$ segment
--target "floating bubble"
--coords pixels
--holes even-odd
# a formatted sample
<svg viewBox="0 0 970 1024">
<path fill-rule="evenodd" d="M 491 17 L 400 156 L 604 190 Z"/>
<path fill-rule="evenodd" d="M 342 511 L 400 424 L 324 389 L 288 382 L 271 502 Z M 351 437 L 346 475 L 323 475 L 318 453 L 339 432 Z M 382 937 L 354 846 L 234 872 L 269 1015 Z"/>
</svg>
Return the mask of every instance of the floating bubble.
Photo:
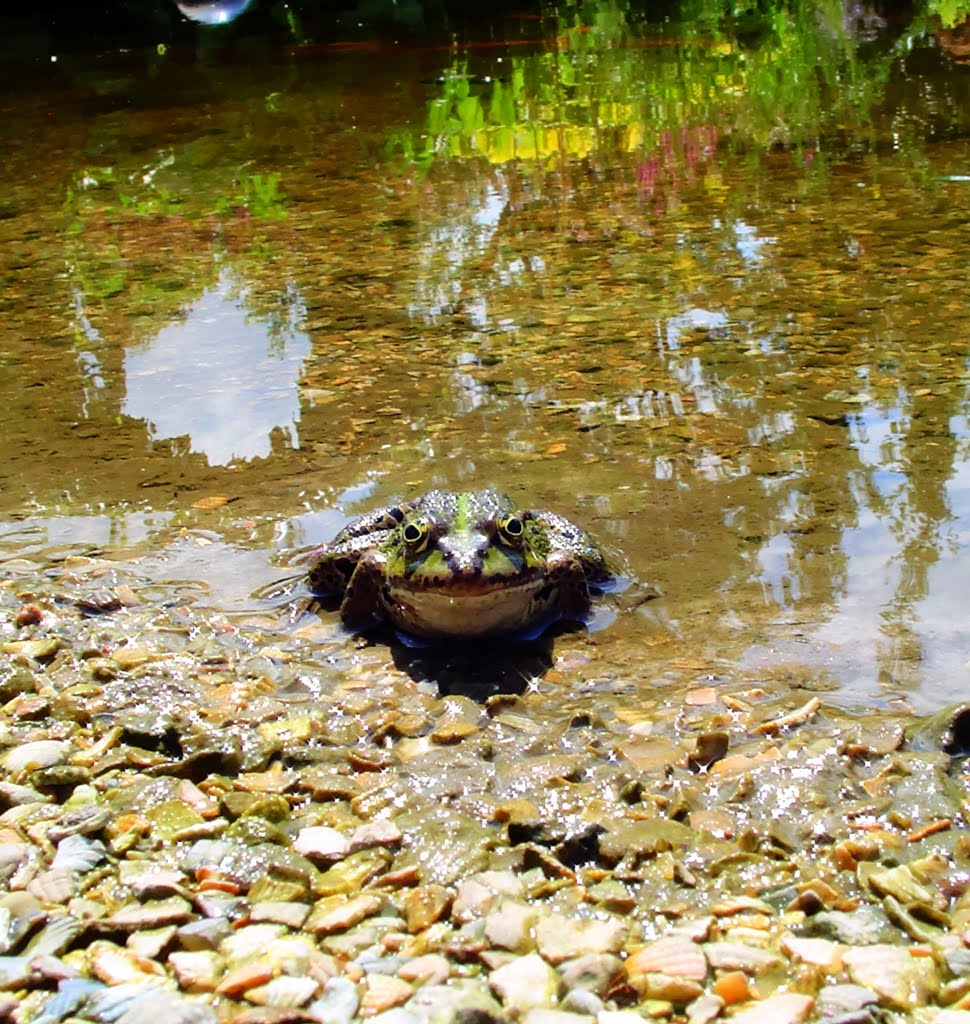
<svg viewBox="0 0 970 1024">
<path fill-rule="evenodd" d="M 187 0 L 176 0 L 176 5 L 185 17 L 197 22 L 208 25 L 220 25 L 232 22 L 250 7 L 254 0 L 198 0 L 194 2 Z"/>
</svg>

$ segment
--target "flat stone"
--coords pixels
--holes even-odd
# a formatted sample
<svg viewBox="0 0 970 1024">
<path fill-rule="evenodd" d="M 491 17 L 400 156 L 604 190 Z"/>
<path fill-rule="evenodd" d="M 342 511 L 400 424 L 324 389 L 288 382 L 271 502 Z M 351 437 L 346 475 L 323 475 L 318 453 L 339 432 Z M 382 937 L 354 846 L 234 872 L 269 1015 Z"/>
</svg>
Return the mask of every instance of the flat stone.
<svg viewBox="0 0 970 1024">
<path fill-rule="evenodd" d="M 584 990 L 593 992 L 599 996 L 604 996 L 623 971 L 623 961 L 617 956 L 610 954 L 587 954 L 559 965 L 558 969 L 563 986 L 567 991 Z"/>
<path fill-rule="evenodd" d="M 733 1024 L 800 1024 L 808 1018 L 814 1007 L 814 998 L 804 994 L 786 992 L 772 995 L 750 1007 L 742 1010 L 731 1018 Z"/>
<path fill-rule="evenodd" d="M 160 927 L 167 925 L 179 925 L 188 922 L 194 914 L 189 901 L 179 896 L 173 896 L 166 899 L 149 901 L 141 904 L 130 904 L 122 907 L 105 920 L 110 926 L 123 931 L 135 931 Z"/>
<path fill-rule="evenodd" d="M 305 924 L 305 929 L 319 936 L 324 936 L 344 931 L 363 920 L 378 913 L 382 905 L 381 897 L 365 893 L 351 898 L 341 895 L 325 897 L 315 904 Z"/>
<path fill-rule="evenodd" d="M 535 1008 L 550 1008 L 557 1002 L 560 982 L 555 970 L 538 954 L 532 953 L 514 959 L 505 965 L 492 971 L 488 978 L 489 986 L 498 995 L 507 1009 L 517 1015 L 522 1015 Z"/>
<path fill-rule="evenodd" d="M 526 953 L 536 948 L 533 932 L 539 915 L 533 906 L 517 901 L 505 899 L 487 913 L 485 920 L 485 936 L 492 946 L 518 953 Z"/>
<path fill-rule="evenodd" d="M 850 949 L 844 954 L 843 960 L 853 983 L 870 989 L 878 995 L 880 1002 L 896 1009 L 909 1010 L 926 1005 L 939 988 L 939 980 L 934 962 L 930 957 L 913 957 L 905 947 L 885 944 L 876 944 Z"/>
<path fill-rule="evenodd" d="M 300 830 L 293 844 L 293 850 L 315 861 L 333 862 L 346 856 L 350 851 L 350 840 L 342 833 L 336 829 L 325 826 L 310 826 Z"/>
<path fill-rule="evenodd" d="M 615 918 L 604 919 L 571 917 L 563 914 L 551 913 L 542 917 L 536 927 L 536 940 L 539 951 L 545 959 L 554 965 L 589 953 L 615 953 L 622 949 L 629 933 L 629 923 Z"/>
<path fill-rule="evenodd" d="M 250 920 L 254 923 L 273 923 L 282 924 L 295 930 L 301 929 L 311 910 L 309 905 L 297 902 L 275 901 L 266 901 L 253 904 L 250 914 Z"/>
</svg>

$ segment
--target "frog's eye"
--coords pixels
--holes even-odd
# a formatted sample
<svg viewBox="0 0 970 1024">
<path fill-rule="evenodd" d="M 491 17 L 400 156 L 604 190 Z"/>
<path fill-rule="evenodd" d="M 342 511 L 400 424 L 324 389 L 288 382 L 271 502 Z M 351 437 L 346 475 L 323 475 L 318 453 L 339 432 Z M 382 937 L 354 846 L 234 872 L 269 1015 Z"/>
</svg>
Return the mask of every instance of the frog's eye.
<svg viewBox="0 0 970 1024">
<path fill-rule="evenodd" d="M 513 515 L 498 520 L 498 529 L 501 536 L 505 541 L 512 544 L 516 544 L 522 539 L 524 532 L 524 525 L 522 519 Z"/>
<path fill-rule="evenodd" d="M 428 542 L 430 531 L 428 522 L 424 520 L 417 520 L 406 523 L 402 530 L 402 536 L 404 541 L 413 552 L 417 553 L 424 549 Z"/>
</svg>

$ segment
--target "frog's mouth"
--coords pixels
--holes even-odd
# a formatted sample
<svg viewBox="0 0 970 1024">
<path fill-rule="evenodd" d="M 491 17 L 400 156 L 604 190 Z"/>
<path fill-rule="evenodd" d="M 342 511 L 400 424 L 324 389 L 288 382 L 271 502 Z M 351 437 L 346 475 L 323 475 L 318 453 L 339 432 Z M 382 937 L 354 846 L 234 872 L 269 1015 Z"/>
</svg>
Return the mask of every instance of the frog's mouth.
<svg viewBox="0 0 970 1024">
<path fill-rule="evenodd" d="M 391 618 L 399 627 L 420 637 L 437 638 L 477 637 L 514 632 L 548 612 L 554 600 L 555 588 L 540 576 L 527 576 L 523 579 L 466 580 L 459 577 L 446 580 L 426 580 L 419 585 L 396 588 L 389 595 L 392 607 Z"/>
<path fill-rule="evenodd" d="M 535 591 L 542 582 L 542 574 L 537 571 L 525 571 L 513 574 L 492 574 L 486 575 L 480 572 L 469 572 L 439 577 L 414 575 L 392 583 L 391 590 L 417 594 L 436 593 L 454 598 L 479 596 L 499 592 L 510 594 L 520 590 Z"/>
</svg>

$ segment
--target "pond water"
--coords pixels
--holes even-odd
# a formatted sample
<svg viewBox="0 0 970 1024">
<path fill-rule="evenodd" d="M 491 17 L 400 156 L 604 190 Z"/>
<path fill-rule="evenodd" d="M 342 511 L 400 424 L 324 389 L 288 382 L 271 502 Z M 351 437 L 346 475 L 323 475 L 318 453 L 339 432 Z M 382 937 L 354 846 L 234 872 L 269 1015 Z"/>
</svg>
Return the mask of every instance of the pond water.
<svg viewBox="0 0 970 1024">
<path fill-rule="evenodd" d="M 550 687 L 622 680 L 632 705 L 719 678 L 817 690 L 832 704 L 928 712 L 965 698 L 970 674 L 965 608 L 970 578 L 970 453 L 967 254 L 970 249 L 970 74 L 952 37 L 929 22 L 780 23 L 754 42 L 712 27 L 636 26 L 605 4 L 601 21 L 508 21 L 504 46 L 285 47 L 256 62 L 244 50 L 62 55 L 1 100 L 7 184 L 0 202 L 0 565 L 9 595 L 41 594 L 73 573 L 137 578 L 159 604 L 137 624 L 149 640 L 174 601 L 192 604 L 199 619 L 234 622 L 313 661 L 399 672 L 385 645 L 361 648 L 328 611 L 302 611 L 300 589 L 269 599 L 254 594 L 292 571 L 296 550 L 328 539 L 353 514 L 434 488 L 500 487 L 528 506 L 561 511 L 620 554 L 631 578 L 663 595 L 645 602 L 618 595 L 604 629 L 554 638 Z"/>
</svg>

